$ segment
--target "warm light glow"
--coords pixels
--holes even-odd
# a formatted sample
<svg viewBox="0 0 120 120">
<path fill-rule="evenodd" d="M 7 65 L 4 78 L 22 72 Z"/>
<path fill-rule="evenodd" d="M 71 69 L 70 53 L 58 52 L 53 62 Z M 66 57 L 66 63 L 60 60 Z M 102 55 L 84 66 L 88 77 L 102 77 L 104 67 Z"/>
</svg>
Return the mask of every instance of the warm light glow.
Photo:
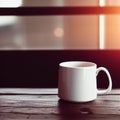
<svg viewBox="0 0 120 120">
<path fill-rule="evenodd" d="M 22 0 L 0 0 L 0 7 L 18 7 L 22 5 Z"/>
<path fill-rule="evenodd" d="M 105 6 L 105 0 L 99 0 L 99 5 L 102 6 L 100 7 Z"/>
<path fill-rule="evenodd" d="M 64 33 L 63 29 L 61 28 L 56 28 L 54 31 L 54 35 L 59 38 L 63 37 Z"/>
<path fill-rule="evenodd" d="M 105 21 L 105 16 L 104 15 L 100 15 L 99 18 L 99 45 L 100 49 L 104 49 L 105 47 L 105 23 L 104 19 Z"/>
<path fill-rule="evenodd" d="M 99 47 L 100 49 L 104 49 L 105 47 L 105 16 L 104 15 L 100 15 L 99 18 Z M 105 0 L 99 0 L 99 6 L 101 6 L 101 7 L 105 5 Z"/>
</svg>

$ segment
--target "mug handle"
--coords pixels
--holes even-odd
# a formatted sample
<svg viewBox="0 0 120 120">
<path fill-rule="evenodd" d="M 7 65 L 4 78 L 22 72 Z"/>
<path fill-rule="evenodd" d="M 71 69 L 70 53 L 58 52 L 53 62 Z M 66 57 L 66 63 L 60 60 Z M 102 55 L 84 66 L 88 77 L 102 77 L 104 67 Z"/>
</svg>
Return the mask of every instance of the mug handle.
<svg viewBox="0 0 120 120">
<path fill-rule="evenodd" d="M 108 88 L 104 90 L 97 90 L 97 94 L 105 94 L 109 93 L 112 89 L 112 80 L 110 74 L 107 69 L 103 67 L 99 67 L 98 69 L 97 67 L 96 76 L 98 75 L 100 71 L 104 71 L 107 75 L 109 82 Z"/>
</svg>

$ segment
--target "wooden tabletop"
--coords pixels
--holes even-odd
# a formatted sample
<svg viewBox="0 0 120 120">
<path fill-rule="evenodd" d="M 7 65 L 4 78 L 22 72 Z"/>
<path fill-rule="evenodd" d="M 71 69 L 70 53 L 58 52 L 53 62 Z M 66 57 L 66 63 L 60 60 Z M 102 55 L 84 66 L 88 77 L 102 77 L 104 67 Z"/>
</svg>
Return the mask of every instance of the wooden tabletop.
<svg viewBox="0 0 120 120">
<path fill-rule="evenodd" d="M 55 89 L 30 89 L 24 88 L 26 89 L 20 88 L 13 88 L 15 89 L 7 88 L 0 88 L 0 120 L 29 120 L 27 119 L 34 120 L 45 120 L 43 119 L 50 120 L 77 120 L 75 119 L 84 120 L 94 120 L 98 119 L 99 120 L 120 120 L 120 89 L 115 89 L 109 94 L 105 95 L 101 95 L 94 101 L 86 103 L 76 103 L 66 102 L 59 99 L 57 94 L 59 90 Z"/>
</svg>

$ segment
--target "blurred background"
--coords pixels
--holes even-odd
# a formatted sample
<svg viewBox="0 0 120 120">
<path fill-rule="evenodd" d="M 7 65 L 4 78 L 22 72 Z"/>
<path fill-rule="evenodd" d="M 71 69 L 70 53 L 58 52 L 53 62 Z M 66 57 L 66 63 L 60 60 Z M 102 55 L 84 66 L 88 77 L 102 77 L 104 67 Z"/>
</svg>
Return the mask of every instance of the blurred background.
<svg viewBox="0 0 120 120">
<path fill-rule="evenodd" d="M 36 50 L 51 49 L 53 50 L 58 49 L 120 49 L 120 15 L 116 14 L 118 15 L 77 15 L 71 16 L 73 15 L 65 16 L 18 16 L 20 17 L 14 16 L 0 16 L 0 50 L 31 50 L 38 49 Z M 120 4 L 120 0 L 0 0 L 0 7 L 10 7 L 31 6 L 37 6 L 35 7 L 42 6 L 119 6 Z"/>
</svg>

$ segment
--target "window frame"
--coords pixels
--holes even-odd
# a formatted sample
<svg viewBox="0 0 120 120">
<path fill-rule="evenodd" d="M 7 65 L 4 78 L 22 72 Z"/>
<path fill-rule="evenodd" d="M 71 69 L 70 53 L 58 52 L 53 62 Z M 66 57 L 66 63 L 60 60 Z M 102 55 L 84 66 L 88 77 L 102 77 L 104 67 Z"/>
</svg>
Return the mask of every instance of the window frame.
<svg viewBox="0 0 120 120">
<path fill-rule="evenodd" d="M 120 7 L 116 6 L 91 6 L 93 7 L 89 6 L 91 7 L 87 6 L 75 6 L 77 7 L 73 6 L 75 7 L 69 6 L 71 7 L 65 6 L 63 7 L 23 7 L 13 8 L 15 7 L 7 8 L 8 7 L 4 8 L 0 8 L 0 14 L 1 16 L 8 15 L 24 16 L 36 16 L 40 15 L 38 16 L 43 15 L 84 15 L 89 14 L 87 15 L 102 14 L 120 14 Z"/>
</svg>

